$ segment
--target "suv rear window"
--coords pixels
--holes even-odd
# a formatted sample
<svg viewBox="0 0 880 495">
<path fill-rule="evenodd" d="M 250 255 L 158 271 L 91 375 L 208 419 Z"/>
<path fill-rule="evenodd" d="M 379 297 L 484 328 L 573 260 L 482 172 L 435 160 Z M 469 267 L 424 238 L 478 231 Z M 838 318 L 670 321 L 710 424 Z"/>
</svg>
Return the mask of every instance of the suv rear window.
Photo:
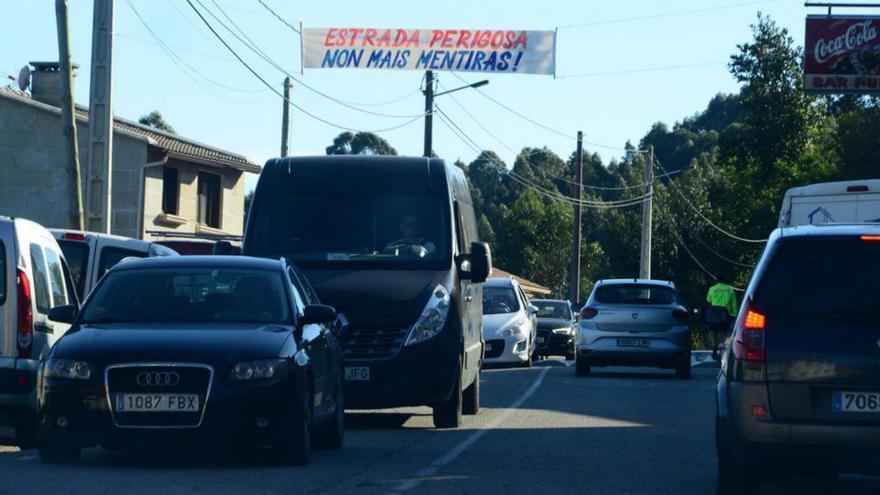
<svg viewBox="0 0 880 495">
<path fill-rule="evenodd" d="M 847 317 L 880 317 L 880 242 L 862 240 L 855 237 L 806 237 L 783 239 L 778 246 L 756 291 L 754 302 L 756 309 L 773 315 Z"/>
<path fill-rule="evenodd" d="M 628 304 L 663 305 L 676 304 L 678 300 L 675 290 L 669 287 L 644 284 L 609 284 L 597 288 L 595 298 L 597 302 L 605 304 Z"/>
<path fill-rule="evenodd" d="M 76 241 L 58 240 L 58 243 L 68 264 L 77 292 L 81 298 L 86 295 L 84 291 L 87 272 L 87 267 L 89 256 L 89 247 L 87 243 Z"/>
</svg>

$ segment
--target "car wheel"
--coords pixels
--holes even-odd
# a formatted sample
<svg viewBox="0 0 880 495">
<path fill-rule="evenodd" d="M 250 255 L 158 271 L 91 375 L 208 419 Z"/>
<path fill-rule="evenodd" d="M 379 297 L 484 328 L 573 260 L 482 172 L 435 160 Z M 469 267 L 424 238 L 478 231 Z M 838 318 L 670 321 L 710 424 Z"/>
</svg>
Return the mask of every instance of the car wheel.
<svg viewBox="0 0 880 495">
<path fill-rule="evenodd" d="M 333 450 L 338 450 L 342 448 L 344 443 L 345 429 L 345 423 L 342 379 L 340 373 L 336 386 L 336 402 L 334 411 L 332 416 L 319 432 L 316 439 L 322 448 Z"/>
<path fill-rule="evenodd" d="M 309 463 L 311 451 L 312 404 L 310 390 L 307 381 L 303 378 L 302 395 L 294 401 L 292 418 L 291 422 L 282 428 L 282 433 L 277 439 L 273 446 L 282 461 L 295 465 L 305 465 Z"/>
<path fill-rule="evenodd" d="M 461 361 L 459 361 L 454 387 L 451 397 L 444 402 L 433 407 L 433 420 L 436 428 L 457 428 L 461 425 L 463 396 L 461 379 Z"/>
<path fill-rule="evenodd" d="M 680 363 L 676 368 L 676 377 L 683 379 L 691 379 L 691 369 L 692 371 L 690 360 Z"/>
<path fill-rule="evenodd" d="M 38 446 L 39 456 L 42 462 L 48 464 L 61 464 L 74 463 L 78 461 L 81 455 L 81 449 L 78 445 L 59 439 L 52 440 L 46 439 L 41 439 Z"/>
<path fill-rule="evenodd" d="M 576 358 L 575 363 L 575 368 L 576 376 L 581 377 L 585 377 L 590 375 L 591 371 L 591 367 L 588 361 L 584 358 Z"/>
<path fill-rule="evenodd" d="M 463 398 L 462 411 L 464 415 L 474 415 L 478 414 L 480 407 L 480 373 L 478 372 L 474 381 L 463 393 Z"/>
</svg>

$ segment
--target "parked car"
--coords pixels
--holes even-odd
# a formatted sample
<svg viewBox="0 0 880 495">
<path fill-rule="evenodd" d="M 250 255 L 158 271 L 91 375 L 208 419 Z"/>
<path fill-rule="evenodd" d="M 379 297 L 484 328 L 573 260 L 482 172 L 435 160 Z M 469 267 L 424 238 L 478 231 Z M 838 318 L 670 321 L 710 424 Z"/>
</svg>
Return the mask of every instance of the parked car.
<svg viewBox="0 0 880 495">
<path fill-rule="evenodd" d="M 829 223 L 849 223 L 880 222 L 880 180 L 865 180 L 822 183 L 792 188 L 786 192 L 780 211 L 779 228 L 801 225 L 815 225 Z"/>
<path fill-rule="evenodd" d="M 46 356 L 54 343 L 68 331 L 69 324 L 49 321 L 48 314 L 51 307 L 58 305 L 78 305 L 78 300 L 75 288 L 62 251 L 48 230 L 33 222 L 19 218 L 0 217 L 0 424 L 13 430 L 13 437 L 1 440 L 27 449 L 35 444 L 36 398 L 35 389 L 40 360 Z"/>
<path fill-rule="evenodd" d="M 274 258 L 285 256 L 301 268 L 321 298 L 347 315 L 351 324 L 341 337 L 345 358 L 345 389 L 347 405 L 353 408 L 381 408 L 428 405 L 432 407 L 436 427 L 459 427 L 462 414 L 476 414 L 479 409 L 479 374 L 483 353 L 481 334 L 482 286 L 492 265 L 488 245 L 479 241 L 469 189 L 462 169 L 438 159 L 377 156 L 331 156 L 272 159 L 264 166 L 249 213 L 243 248 L 244 255 Z"/>
<path fill-rule="evenodd" d="M 716 385 L 716 417 L 719 493 L 752 493 L 761 473 L 807 472 L 833 476 L 840 472 L 880 475 L 880 297 L 880 225 L 827 225 L 777 229 L 772 235 L 748 286 L 727 348 L 722 355 L 722 366 Z"/>
<path fill-rule="evenodd" d="M 489 364 L 519 364 L 526 367 L 532 366 L 537 340 L 537 316 L 538 308 L 530 304 L 516 280 L 511 278 L 491 278 L 485 283 L 483 291 L 483 337 L 486 343 L 484 363 Z"/>
<path fill-rule="evenodd" d="M 332 307 L 320 305 L 296 287 L 302 282 L 285 261 L 229 256 L 196 256 L 140 259 L 119 263 L 100 281 L 79 312 L 73 304 L 53 307 L 50 318 L 73 327 L 58 341 L 45 361 L 39 395 L 39 452 L 43 462 L 75 462 L 83 447 L 102 445 L 111 449 L 168 444 L 178 440 L 273 446 L 281 458 L 296 464 L 308 463 L 314 433 L 318 441 L 331 448 L 341 448 L 344 434 L 341 350 L 338 343 L 337 313 Z"/>
<path fill-rule="evenodd" d="M 78 293 L 84 298 L 107 271 L 120 261 L 128 257 L 177 256 L 174 250 L 156 243 L 114 235 L 63 229 L 49 229 L 64 253 Z"/>
<path fill-rule="evenodd" d="M 638 279 L 613 279 L 598 281 L 580 313 L 579 335 L 576 360 L 576 372 L 578 376 L 589 376 L 592 367 L 613 365 L 622 366 L 649 366 L 675 369 L 677 376 L 689 379 L 691 372 L 691 333 L 690 314 L 680 301 L 675 285 L 669 281 Z"/>
<path fill-rule="evenodd" d="M 568 360 L 575 360 L 577 325 L 576 313 L 572 312 L 572 304 L 566 300 L 532 299 L 531 304 L 537 308 L 537 332 L 535 350 L 535 354 L 540 357 L 555 356 L 563 356 Z"/>
</svg>

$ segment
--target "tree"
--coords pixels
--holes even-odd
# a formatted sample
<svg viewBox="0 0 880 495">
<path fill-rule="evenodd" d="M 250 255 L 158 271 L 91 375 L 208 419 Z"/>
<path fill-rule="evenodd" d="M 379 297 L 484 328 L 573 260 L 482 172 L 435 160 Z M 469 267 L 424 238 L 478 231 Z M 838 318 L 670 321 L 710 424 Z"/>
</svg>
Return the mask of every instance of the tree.
<svg viewBox="0 0 880 495">
<path fill-rule="evenodd" d="M 348 132 L 343 132 L 334 139 L 332 145 L 326 148 L 326 155 L 398 155 L 397 151 L 383 138 L 373 133 L 367 132 L 360 132 L 356 133 Z"/>
<path fill-rule="evenodd" d="M 158 110 L 154 110 L 148 114 L 141 116 L 138 121 L 140 123 L 172 134 L 176 134 L 176 132 L 172 126 L 166 122 L 161 114 Z"/>
</svg>

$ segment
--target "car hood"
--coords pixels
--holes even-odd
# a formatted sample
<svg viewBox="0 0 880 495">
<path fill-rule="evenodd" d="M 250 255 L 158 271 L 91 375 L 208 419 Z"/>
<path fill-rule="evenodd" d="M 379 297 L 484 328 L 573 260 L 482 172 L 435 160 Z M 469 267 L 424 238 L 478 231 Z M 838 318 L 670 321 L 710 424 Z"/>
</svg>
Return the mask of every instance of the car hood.
<svg viewBox="0 0 880 495">
<path fill-rule="evenodd" d="M 494 338 L 500 338 L 503 331 L 507 329 L 518 325 L 527 323 L 527 318 L 520 312 L 514 313 L 491 314 L 483 316 L 483 334 L 485 339 Z"/>
<path fill-rule="evenodd" d="M 292 327 L 276 325 L 232 324 L 175 324 L 158 323 L 154 324 L 114 324 L 82 325 L 67 333 L 54 347 L 52 357 L 85 360 L 95 363 L 147 361 L 178 361 L 211 363 L 218 364 L 246 360 L 276 357 L 287 339 L 292 337 Z"/>
<path fill-rule="evenodd" d="M 537 328 L 540 329 L 549 329 L 549 330 L 561 328 L 572 328 L 573 324 L 570 320 L 565 319 L 551 318 L 539 318 L 537 322 Z"/>
</svg>

